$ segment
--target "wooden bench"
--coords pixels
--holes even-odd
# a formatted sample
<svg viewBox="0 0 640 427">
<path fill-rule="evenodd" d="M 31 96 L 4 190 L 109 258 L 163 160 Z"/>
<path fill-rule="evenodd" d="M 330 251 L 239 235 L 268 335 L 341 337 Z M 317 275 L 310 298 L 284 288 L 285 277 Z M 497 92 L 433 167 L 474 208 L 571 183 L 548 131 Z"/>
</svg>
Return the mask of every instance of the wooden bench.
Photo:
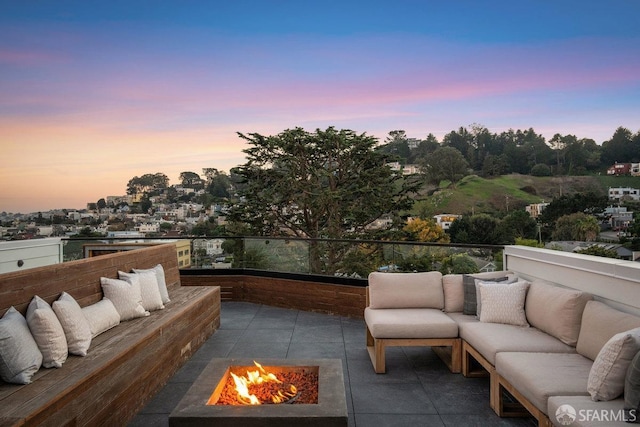
<svg viewBox="0 0 640 427">
<path fill-rule="evenodd" d="M 51 304 L 65 291 L 74 297 L 82 307 L 103 299 L 99 277 L 117 278 L 117 271 L 129 271 L 133 268 L 146 269 L 161 263 L 164 269 L 171 302 L 167 303 L 165 309 L 152 312 L 150 316 L 126 321 L 93 339 L 86 357 L 70 356 L 61 368 L 41 369 L 35 375 L 32 383 L 27 385 L 8 384 L 0 381 L 0 426 L 41 425 L 126 425 L 135 415 L 220 325 L 220 288 L 215 286 L 205 287 L 181 286 L 175 244 L 164 244 L 151 247 L 10 273 L 0 274 L 0 317 L 12 306 L 24 314 L 33 296 L 38 295 Z"/>
</svg>

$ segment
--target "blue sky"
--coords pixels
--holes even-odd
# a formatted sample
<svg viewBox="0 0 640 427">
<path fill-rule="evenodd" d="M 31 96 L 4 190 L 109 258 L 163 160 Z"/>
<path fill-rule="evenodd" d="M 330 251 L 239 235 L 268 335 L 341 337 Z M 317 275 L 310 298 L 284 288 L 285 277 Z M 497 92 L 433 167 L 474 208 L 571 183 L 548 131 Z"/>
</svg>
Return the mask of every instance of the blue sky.
<svg viewBox="0 0 640 427">
<path fill-rule="evenodd" d="M 494 132 L 532 127 L 548 139 L 558 132 L 603 142 L 620 126 L 640 131 L 640 3 L 634 0 L 590 1 L 398 1 L 391 2 L 301 1 L 113 1 L 0 1 L 0 141 L 4 159 L 0 174 L 0 211 L 35 211 L 61 207 L 79 208 L 102 197 L 124 194 L 129 178 L 162 171 L 176 184 L 179 173 L 213 167 L 226 171 L 244 162 L 243 143 L 235 132 L 273 134 L 299 125 L 310 130 L 332 126 L 366 132 L 384 140 L 389 131 L 403 128 L 410 137 L 423 138 L 431 132 L 440 139 L 452 130 L 479 122 Z"/>
</svg>

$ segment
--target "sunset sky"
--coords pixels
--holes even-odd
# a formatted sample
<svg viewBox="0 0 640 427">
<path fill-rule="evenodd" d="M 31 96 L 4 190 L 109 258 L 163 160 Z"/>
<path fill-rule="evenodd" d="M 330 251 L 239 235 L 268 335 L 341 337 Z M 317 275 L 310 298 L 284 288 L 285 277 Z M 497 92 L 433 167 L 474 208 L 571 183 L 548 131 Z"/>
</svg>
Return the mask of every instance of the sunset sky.
<svg viewBox="0 0 640 427">
<path fill-rule="evenodd" d="M 0 0 L 0 211 L 28 213 L 58 208 L 83 208 L 103 197 L 125 194 L 127 182 L 133 177 L 162 171 L 176 185 L 180 172 L 212 167 L 225 171 L 244 162 L 244 145 L 235 132 L 273 134 L 299 126 L 311 131 L 332 126 L 365 132 L 384 140 L 390 130 L 404 129 L 409 137 L 424 138 L 431 132 L 440 140 L 450 131 L 477 123 L 496 133 L 532 127 L 549 140 L 556 132 L 603 142 L 621 125 L 636 133 L 640 127 L 640 1 L 632 0 L 388 1 L 325 0 L 321 1 L 64 1 Z"/>
</svg>

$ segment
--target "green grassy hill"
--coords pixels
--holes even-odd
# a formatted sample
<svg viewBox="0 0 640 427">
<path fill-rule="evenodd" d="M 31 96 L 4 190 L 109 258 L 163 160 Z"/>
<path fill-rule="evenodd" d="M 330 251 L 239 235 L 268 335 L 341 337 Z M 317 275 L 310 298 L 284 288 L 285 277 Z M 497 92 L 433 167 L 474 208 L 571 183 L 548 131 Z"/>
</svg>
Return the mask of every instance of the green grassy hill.
<svg viewBox="0 0 640 427">
<path fill-rule="evenodd" d="M 466 213 L 484 213 L 501 215 L 509 211 L 520 209 L 531 203 L 548 202 L 562 195 L 588 191 L 605 194 L 609 186 L 618 186 L 640 188 L 640 177 L 573 176 L 551 177 L 537 177 L 526 175 L 514 174 L 488 179 L 473 175 L 467 176 L 455 186 L 444 186 L 418 198 L 412 213 L 425 216 L 443 213 L 461 214 Z"/>
</svg>

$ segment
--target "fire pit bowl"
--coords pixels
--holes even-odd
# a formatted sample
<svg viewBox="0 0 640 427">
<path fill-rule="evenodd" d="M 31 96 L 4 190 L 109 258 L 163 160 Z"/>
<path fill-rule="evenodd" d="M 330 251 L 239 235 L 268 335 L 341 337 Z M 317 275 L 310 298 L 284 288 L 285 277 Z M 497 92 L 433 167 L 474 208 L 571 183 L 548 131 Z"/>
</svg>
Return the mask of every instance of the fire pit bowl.
<svg viewBox="0 0 640 427">
<path fill-rule="evenodd" d="M 309 404 L 218 405 L 214 403 L 233 367 L 254 367 L 254 359 L 212 359 L 176 407 L 169 416 L 169 426 L 174 427 L 209 426 L 280 426 L 347 426 L 347 409 L 341 359 L 320 359 L 310 360 L 288 359 L 261 359 L 255 360 L 267 369 L 272 367 L 277 371 L 289 369 L 294 370 L 302 369 L 316 371 L 318 375 L 318 394 L 317 403 Z"/>
</svg>

